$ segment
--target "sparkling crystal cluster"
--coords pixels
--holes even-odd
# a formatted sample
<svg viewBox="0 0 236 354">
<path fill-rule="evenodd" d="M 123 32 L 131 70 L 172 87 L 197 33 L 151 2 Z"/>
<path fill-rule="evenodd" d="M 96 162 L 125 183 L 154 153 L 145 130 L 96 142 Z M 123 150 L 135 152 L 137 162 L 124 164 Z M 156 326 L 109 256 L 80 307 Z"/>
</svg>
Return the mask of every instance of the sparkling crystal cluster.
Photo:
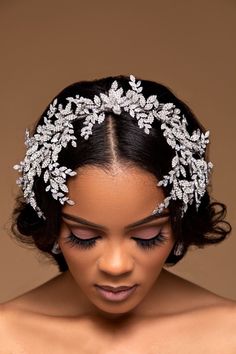
<svg viewBox="0 0 236 354">
<path fill-rule="evenodd" d="M 103 93 L 96 95 L 91 99 L 77 95 L 73 97 L 67 97 L 68 102 L 64 107 L 55 100 L 50 105 L 42 125 L 38 126 L 34 135 L 31 138 L 27 129 L 25 140 L 27 148 L 25 159 L 13 167 L 22 174 L 17 180 L 23 191 L 25 200 L 33 207 L 40 217 L 46 218 L 37 204 L 34 189 L 34 178 L 42 175 L 46 186 L 45 191 L 51 192 L 52 196 L 62 204 L 66 203 L 71 204 L 75 203 L 69 197 L 66 182 L 67 177 L 76 175 L 76 172 L 64 166 L 60 166 L 58 162 L 58 156 L 61 150 L 71 143 L 72 147 L 77 147 L 77 140 L 74 134 L 73 122 L 77 119 L 83 119 L 84 126 L 81 130 L 81 135 L 86 141 L 92 133 L 93 124 L 101 124 L 105 118 L 105 112 L 113 112 L 118 115 L 124 111 L 129 113 L 137 122 L 139 128 L 144 130 L 146 134 L 150 133 L 154 119 L 160 120 L 161 128 L 168 144 L 174 149 L 175 155 L 172 161 L 172 169 L 157 185 L 165 187 L 169 184 L 173 185 L 170 194 L 153 212 L 159 212 L 168 206 L 171 199 L 183 201 L 182 215 L 186 212 L 188 205 L 195 201 L 197 209 L 207 188 L 209 172 L 213 164 L 204 160 L 205 147 L 209 142 L 209 130 L 204 135 L 198 128 L 190 135 L 187 129 L 187 120 L 173 103 L 160 103 L 156 95 L 151 95 L 146 99 L 142 93 L 141 81 L 136 81 L 134 76 L 130 75 L 130 88 L 125 94 L 122 87 L 118 87 L 117 81 L 113 82 L 107 95 Z"/>
</svg>

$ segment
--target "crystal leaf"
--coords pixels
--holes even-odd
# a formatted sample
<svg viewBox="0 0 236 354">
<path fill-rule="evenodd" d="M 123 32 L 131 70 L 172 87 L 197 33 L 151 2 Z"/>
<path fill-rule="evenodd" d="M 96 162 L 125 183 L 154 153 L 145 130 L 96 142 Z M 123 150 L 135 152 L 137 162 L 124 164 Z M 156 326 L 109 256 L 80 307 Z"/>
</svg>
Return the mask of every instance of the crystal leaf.
<svg viewBox="0 0 236 354">
<path fill-rule="evenodd" d="M 68 187 L 64 184 L 60 184 L 60 189 L 65 192 L 67 193 L 68 191 Z"/>
<path fill-rule="evenodd" d="M 154 102 L 157 98 L 157 96 L 156 95 L 152 95 L 148 97 L 147 102 L 149 104 L 154 103 Z"/>
</svg>

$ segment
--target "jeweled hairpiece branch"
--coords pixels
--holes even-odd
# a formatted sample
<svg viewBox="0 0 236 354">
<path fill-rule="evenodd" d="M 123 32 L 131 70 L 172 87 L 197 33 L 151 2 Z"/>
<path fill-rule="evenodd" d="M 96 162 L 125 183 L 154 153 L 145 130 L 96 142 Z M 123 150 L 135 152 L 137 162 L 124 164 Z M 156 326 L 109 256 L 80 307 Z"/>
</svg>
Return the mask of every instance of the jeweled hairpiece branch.
<svg viewBox="0 0 236 354">
<path fill-rule="evenodd" d="M 27 149 L 24 160 L 13 167 L 22 174 L 17 180 L 17 184 L 22 188 L 25 201 L 30 204 L 40 217 L 45 218 L 43 212 L 37 204 L 34 189 L 34 178 L 42 175 L 46 186 L 45 190 L 51 193 L 53 198 L 57 200 L 62 204 L 67 203 L 71 205 L 75 203 L 69 197 L 66 182 L 67 176 L 75 176 L 76 172 L 64 166 L 60 166 L 58 162 L 59 153 L 70 143 L 74 148 L 78 145 L 72 122 L 78 119 L 84 119 L 84 126 L 81 130 L 81 135 L 86 141 L 92 133 L 93 124 L 101 124 L 105 118 L 105 112 L 112 112 L 119 115 L 124 111 L 129 113 L 137 122 L 140 129 L 149 134 L 154 119 L 160 121 L 163 134 L 167 142 L 175 151 L 175 155 L 172 160 L 172 170 L 159 181 L 157 185 L 165 187 L 169 184 L 173 186 L 169 195 L 152 213 L 160 212 L 169 205 L 170 200 L 183 200 L 182 217 L 189 206 L 195 201 L 197 210 L 209 182 L 208 176 L 213 164 L 204 160 L 206 146 L 209 142 L 209 130 L 204 134 L 198 128 L 190 135 L 187 129 L 187 120 L 173 103 L 160 103 L 156 95 L 151 95 L 146 99 L 142 93 L 141 81 L 137 81 L 131 74 L 129 84 L 131 88 L 124 94 L 123 88 L 118 86 L 117 80 L 113 82 L 107 95 L 103 93 L 96 95 L 91 99 L 78 95 L 66 98 L 68 102 L 64 107 L 55 99 L 50 105 L 42 125 L 38 126 L 34 135 L 31 138 L 28 130 L 26 130 L 25 142 Z"/>
</svg>

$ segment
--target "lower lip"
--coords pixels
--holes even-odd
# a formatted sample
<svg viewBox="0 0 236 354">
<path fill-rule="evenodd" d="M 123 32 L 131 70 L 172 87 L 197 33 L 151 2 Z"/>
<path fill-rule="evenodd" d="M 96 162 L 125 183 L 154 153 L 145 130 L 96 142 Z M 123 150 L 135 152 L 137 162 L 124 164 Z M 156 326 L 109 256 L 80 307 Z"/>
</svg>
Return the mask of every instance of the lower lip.
<svg viewBox="0 0 236 354">
<path fill-rule="evenodd" d="M 116 292 L 109 291 L 104 289 L 97 286 L 96 287 L 96 288 L 101 295 L 106 299 L 112 301 L 120 301 L 124 300 L 130 296 L 136 290 L 137 286 L 136 284 L 135 286 L 126 290 L 121 291 L 114 293 Z"/>
</svg>

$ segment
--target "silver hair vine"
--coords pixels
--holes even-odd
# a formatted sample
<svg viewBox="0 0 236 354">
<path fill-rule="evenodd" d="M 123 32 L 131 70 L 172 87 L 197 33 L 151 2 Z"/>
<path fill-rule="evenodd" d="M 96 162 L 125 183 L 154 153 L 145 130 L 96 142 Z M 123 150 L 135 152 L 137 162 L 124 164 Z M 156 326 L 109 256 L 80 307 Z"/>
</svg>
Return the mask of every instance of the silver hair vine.
<svg viewBox="0 0 236 354">
<path fill-rule="evenodd" d="M 174 150 L 175 154 L 172 160 L 172 169 L 156 185 L 165 187 L 172 184 L 170 194 L 154 210 L 152 214 L 162 212 L 163 209 L 168 207 L 170 200 L 179 200 L 183 201 L 182 212 L 182 217 L 189 206 L 195 201 L 197 210 L 208 185 L 208 177 L 213 164 L 204 160 L 206 146 L 209 142 L 209 131 L 202 133 L 199 128 L 190 135 L 187 129 L 187 119 L 173 103 L 163 103 L 159 102 L 157 95 L 151 95 L 146 99 L 142 93 L 141 81 L 137 81 L 131 74 L 129 84 L 131 88 L 124 94 L 123 87 L 119 88 L 116 79 L 112 84 L 107 94 L 103 93 L 96 95 L 91 99 L 78 95 L 65 98 L 68 102 L 64 107 L 58 103 L 57 97 L 50 105 L 42 125 L 38 125 L 32 138 L 26 129 L 25 143 L 27 150 L 24 160 L 13 167 L 22 175 L 17 180 L 17 184 L 22 188 L 25 201 L 32 206 L 40 218 L 45 218 L 43 212 L 37 204 L 34 189 L 34 178 L 42 175 L 46 185 L 45 190 L 51 193 L 53 198 L 57 200 L 62 204 L 67 203 L 73 206 L 74 202 L 69 197 L 66 182 L 67 176 L 75 176 L 76 172 L 65 166 L 60 166 L 58 162 L 58 154 L 70 143 L 74 148 L 78 145 L 74 134 L 73 121 L 83 119 L 84 126 L 81 130 L 81 135 L 86 141 L 92 133 L 92 128 L 95 123 L 101 124 L 105 118 L 105 112 L 113 112 L 117 115 L 121 114 L 122 110 L 129 113 L 131 117 L 137 119 L 138 126 L 148 135 L 155 119 L 161 122 L 160 127 L 168 145 Z"/>
</svg>

